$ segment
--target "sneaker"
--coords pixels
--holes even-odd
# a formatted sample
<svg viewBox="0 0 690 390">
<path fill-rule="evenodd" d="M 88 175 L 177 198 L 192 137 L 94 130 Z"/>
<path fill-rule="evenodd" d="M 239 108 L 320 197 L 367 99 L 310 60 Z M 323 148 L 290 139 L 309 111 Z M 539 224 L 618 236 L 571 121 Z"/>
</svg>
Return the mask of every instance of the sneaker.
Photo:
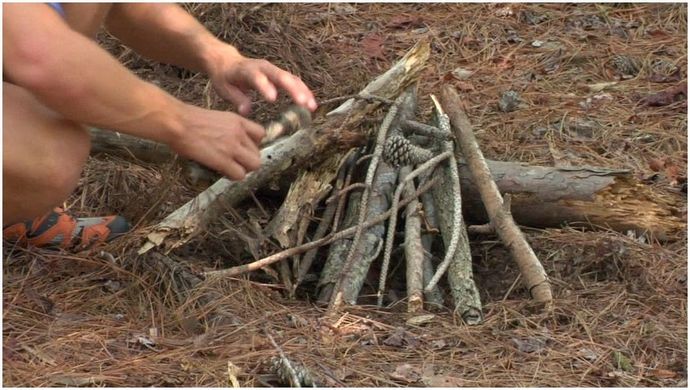
<svg viewBox="0 0 690 390">
<path fill-rule="evenodd" d="M 8 226 L 3 228 L 3 239 L 9 242 L 24 246 L 47 247 L 55 247 L 73 250 L 84 250 L 94 245 L 107 242 L 128 232 L 131 228 L 127 220 L 120 216 L 113 216 L 90 218 L 74 218 L 60 208 L 55 208 L 54 210 L 33 220 Z"/>
</svg>

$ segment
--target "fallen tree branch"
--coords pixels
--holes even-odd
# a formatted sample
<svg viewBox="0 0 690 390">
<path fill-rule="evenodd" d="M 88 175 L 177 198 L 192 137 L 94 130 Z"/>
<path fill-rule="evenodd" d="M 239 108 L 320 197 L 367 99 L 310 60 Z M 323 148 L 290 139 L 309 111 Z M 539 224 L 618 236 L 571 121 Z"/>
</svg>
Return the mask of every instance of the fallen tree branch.
<svg viewBox="0 0 690 390">
<path fill-rule="evenodd" d="M 460 99 L 453 87 L 445 86 L 442 91 L 442 106 L 449 116 L 463 155 L 466 159 L 476 183 L 492 224 L 503 242 L 509 249 L 513 258 L 517 263 L 531 296 L 539 302 L 552 302 L 551 288 L 546 273 L 544 269 L 510 214 L 503 210 L 503 199 L 479 148 L 473 133 L 470 122 L 461 107 Z"/>
</svg>

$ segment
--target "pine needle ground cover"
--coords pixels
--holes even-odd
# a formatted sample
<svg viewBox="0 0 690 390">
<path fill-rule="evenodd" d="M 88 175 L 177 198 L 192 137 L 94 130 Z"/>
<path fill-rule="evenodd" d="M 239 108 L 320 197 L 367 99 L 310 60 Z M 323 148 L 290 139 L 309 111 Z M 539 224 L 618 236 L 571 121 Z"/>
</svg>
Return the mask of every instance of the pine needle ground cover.
<svg viewBox="0 0 690 390">
<path fill-rule="evenodd" d="M 186 183 L 175 163 L 151 164 L 100 155 L 91 157 L 80 184 L 66 206 L 79 215 L 120 213 L 136 224 L 133 234 L 96 251 L 73 254 L 5 247 L 3 259 L 3 386 L 266 386 L 279 384 L 281 353 L 306 371 L 322 386 L 536 386 L 687 387 L 687 233 L 663 243 L 633 233 L 569 228 L 524 230 L 550 278 L 554 296 L 554 312 L 545 313 L 533 307 L 504 246 L 492 237 L 476 237 L 471 243 L 475 276 L 484 307 L 484 323 L 474 326 L 464 326 L 450 310 L 433 311 L 433 318 L 409 317 L 403 302 L 382 308 L 364 305 L 348 309 L 335 319 L 323 319 L 324 311 L 307 291 L 298 291 L 293 300 L 268 271 L 225 280 L 206 287 L 218 293 L 217 299 L 201 304 L 195 299 L 208 291 L 196 291 L 181 299 L 173 282 L 178 275 L 134 256 L 149 227 L 204 189 Z M 212 4 L 193 4 L 186 7 L 214 33 L 250 56 L 264 58 L 301 76 L 321 100 L 355 93 L 423 38 L 430 38 L 432 53 L 418 90 L 421 117 L 429 117 L 433 106 L 427 96 L 449 83 L 462 93 L 480 145 L 487 158 L 548 166 L 594 166 L 631 170 L 660 197 L 675 204 L 687 219 L 687 6 L 683 4 Z M 175 253 L 200 269 L 233 267 L 275 251 L 276 246 L 252 244 L 282 201 L 281 182 L 260 192 L 243 207 L 226 211 L 208 231 Z M 127 67 L 185 101 L 209 108 L 226 109 L 230 106 L 214 94 L 205 76 L 146 61 L 103 33 L 98 40 Z M 289 104 L 284 97 L 276 106 L 256 104 L 253 118 L 263 123 Z M 392 266 L 389 285 L 394 289 L 405 268 Z M 371 118 L 372 127 L 381 122 L 382 114 Z M 210 311 L 226 313 L 221 317 L 206 316 Z"/>
</svg>

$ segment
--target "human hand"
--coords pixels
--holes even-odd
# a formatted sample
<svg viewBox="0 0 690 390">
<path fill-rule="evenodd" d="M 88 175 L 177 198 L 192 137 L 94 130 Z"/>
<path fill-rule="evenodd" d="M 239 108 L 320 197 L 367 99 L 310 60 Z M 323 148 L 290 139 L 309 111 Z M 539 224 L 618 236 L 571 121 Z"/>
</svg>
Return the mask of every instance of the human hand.
<svg viewBox="0 0 690 390">
<path fill-rule="evenodd" d="M 259 145 L 265 134 L 264 128 L 258 124 L 239 115 L 229 112 L 207 110 L 189 105 L 185 105 L 180 112 L 183 119 L 184 127 L 177 137 L 169 142 L 172 149 L 182 156 L 193 160 L 209 168 L 217 171 L 232 180 L 241 180 L 245 178 L 246 174 L 259 168 L 261 163 Z"/>
<path fill-rule="evenodd" d="M 274 102 L 277 98 L 279 89 L 286 91 L 296 104 L 305 107 L 313 112 L 318 106 L 312 93 L 299 77 L 281 69 L 265 60 L 248 58 L 243 56 L 233 49 L 221 53 L 209 71 L 209 75 L 215 90 L 222 98 L 234 104 L 240 114 L 246 116 L 251 112 L 251 99 L 245 94 L 250 90 L 257 90 L 267 102 Z"/>
</svg>

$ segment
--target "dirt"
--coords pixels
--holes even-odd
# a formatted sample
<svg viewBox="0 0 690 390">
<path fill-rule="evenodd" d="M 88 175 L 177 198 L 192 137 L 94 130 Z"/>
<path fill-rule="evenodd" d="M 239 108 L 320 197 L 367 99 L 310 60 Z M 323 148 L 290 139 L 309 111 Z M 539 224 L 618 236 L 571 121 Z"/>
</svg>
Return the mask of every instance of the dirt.
<svg viewBox="0 0 690 390">
<path fill-rule="evenodd" d="M 540 386 L 687 387 L 687 238 L 662 243 L 627 232 L 587 231 L 569 228 L 525 231 L 554 286 L 554 311 L 546 312 L 531 303 L 506 249 L 493 237 L 474 237 L 472 244 L 475 276 L 484 306 L 485 323 L 469 327 L 459 322 L 450 309 L 434 311 L 432 321 L 408 326 L 404 300 L 385 308 L 353 306 L 336 318 L 328 318 L 306 289 L 291 300 L 269 272 L 228 280 L 210 286 L 221 294 L 210 302 L 176 296 L 172 272 L 133 255 L 147 229 L 200 191 L 186 184 L 173 163 L 157 166 L 105 156 L 91 157 L 80 185 L 66 206 L 78 215 L 120 213 L 137 224 L 132 236 L 95 251 L 70 254 L 45 250 L 4 247 L 3 288 L 3 385 L 8 386 L 229 386 L 235 378 L 241 386 L 278 385 L 269 360 L 279 354 L 267 335 L 271 335 L 284 354 L 307 369 L 320 386 L 428 386 L 433 387 Z M 432 55 L 420 84 L 420 118 L 429 119 L 430 95 L 449 82 L 461 92 L 486 158 L 542 165 L 586 165 L 629 169 L 658 193 L 687 211 L 687 27 L 687 4 L 328 4 L 194 4 L 185 6 L 215 34 L 250 56 L 267 59 L 301 76 L 321 100 L 355 93 L 425 36 L 432 40 Z M 265 190 L 237 210 L 228 210 L 219 224 L 172 255 L 191 264 L 193 270 L 234 265 L 253 259 L 251 251 L 238 232 L 250 232 L 252 223 L 263 227 L 280 203 L 282 191 Z M 104 33 L 98 40 L 132 71 L 191 104 L 217 109 L 233 109 L 210 90 L 206 76 L 144 60 Z M 283 96 L 276 105 L 256 103 L 253 118 L 263 123 L 290 103 Z M 501 110 L 499 103 L 510 90 L 510 109 Z M 391 277 L 403 278 L 402 266 Z"/>
</svg>

